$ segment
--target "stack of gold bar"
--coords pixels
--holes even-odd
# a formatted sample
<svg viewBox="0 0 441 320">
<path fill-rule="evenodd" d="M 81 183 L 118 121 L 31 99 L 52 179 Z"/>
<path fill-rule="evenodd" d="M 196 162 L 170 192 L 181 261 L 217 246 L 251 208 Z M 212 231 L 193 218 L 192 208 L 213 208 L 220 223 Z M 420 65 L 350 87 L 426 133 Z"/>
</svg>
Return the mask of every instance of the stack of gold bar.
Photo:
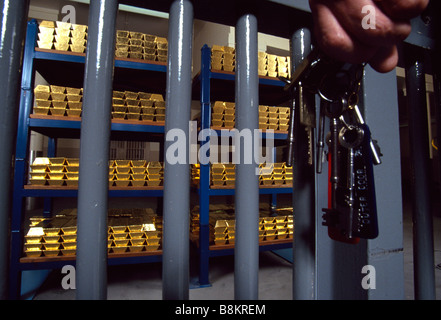
<svg viewBox="0 0 441 320">
<path fill-rule="evenodd" d="M 280 56 L 264 53 L 266 52 L 258 52 L 258 74 L 261 76 L 278 77 L 282 77 L 289 78 L 290 74 L 290 57 Z"/>
<path fill-rule="evenodd" d="M 215 245 L 230 244 L 234 244 L 235 240 L 235 217 L 230 215 L 221 213 L 214 214 L 216 215 L 211 215 L 209 220 L 211 233 L 213 236 L 213 241 Z"/>
<path fill-rule="evenodd" d="M 200 164 L 192 164 L 190 169 L 191 179 L 192 183 L 196 185 L 199 185 L 200 177 Z"/>
<path fill-rule="evenodd" d="M 259 129 L 269 129 L 283 131 L 287 131 L 289 126 L 289 122 L 290 108 L 286 107 L 281 107 L 269 106 L 259 105 Z"/>
<path fill-rule="evenodd" d="M 87 26 L 68 23 L 67 22 L 53 21 L 42 21 L 39 25 L 39 31 L 37 44 L 39 48 L 46 49 L 53 49 L 61 51 L 69 51 L 81 53 L 84 53 L 87 45 Z"/>
<path fill-rule="evenodd" d="M 35 100 L 35 105 L 33 109 L 33 114 L 44 115 L 65 116 L 80 117 L 82 109 L 82 88 L 75 88 L 52 85 L 37 85 L 34 90 Z"/>
<path fill-rule="evenodd" d="M 124 58 L 141 59 L 152 61 L 166 62 L 168 53 L 168 42 L 166 38 L 156 36 L 139 32 L 121 30 L 117 30 L 116 35 L 116 51 L 115 53 L 116 57 Z"/>
<path fill-rule="evenodd" d="M 282 107 L 259 105 L 259 129 L 268 129 L 284 131 L 288 130 L 289 125 L 290 107 Z M 231 102 L 215 101 L 212 107 L 211 120 L 212 127 L 235 128 L 235 103 Z"/>
<path fill-rule="evenodd" d="M 213 45 L 211 52 L 212 52 L 211 59 L 211 70 L 221 70 L 231 72 L 235 71 L 235 49 L 231 47 L 225 46 Z"/>
<path fill-rule="evenodd" d="M 109 253 L 141 252 L 144 251 L 154 251 L 159 249 L 162 236 L 162 221 L 154 213 L 152 209 L 149 208 L 145 209 L 117 209 L 109 210 L 108 224 L 109 228 L 108 239 L 108 245 Z"/>
<path fill-rule="evenodd" d="M 288 208 L 276 209 L 278 215 L 272 216 L 271 212 L 268 207 L 262 204 L 259 207 L 259 241 L 266 241 L 281 240 L 293 237 L 293 221 L 292 208 Z M 215 205 L 210 205 L 209 214 L 210 241 L 216 245 L 234 244 L 235 240 L 235 224 L 234 205 L 217 204 Z M 192 232 L 197 233 L 199 230 L 199 208 L 197 205 L 192 211 L 191 222 L 192 220 L 191 228 Z"/>
<path fill-rule="evenodd" d="M 259 222 L 259 240 L 262 241 L 283 240 L 283 239 L 292 238 L 293 230 L 293 215 L 278 215 L 276 216 L 272 216 L 260 217 Z"/>
<path fill-rule="evenodd" d="M 113 91 L 112 112 L 112 118 L 116 119 L 137 120 L 161 122 L 165 121 L 165 102 L 161 94 L 157 94 L 141 92 L 121 91 Z"/>
<path fill-rule="evenodd" d="M 211 116 L 212 120 L 212 126 L 217 127 L 234 128 L 235 124 L 235 103 L 231 102 L 215 101 L 212 107 L 212 112 Z"/>
<path fill-rule="evenodd" d="M 155 214 L 151 208 L 142 208 L 138 209 L 109 209 L 108 214 L 108 253 L 114 253 L 137 252 L 146 251 L 154 251 L 159 249 L 161 243 L 162 233 L 162 219 Z M 76 251 L 77 235 L 77 209 L 65 209 L 53 218 L 38 218 L 35 223 L 32 221 L 28 232 L 25 237 L 25 255 L 29 257 L 46 257 L 75 255 Z"/>
<path fill-rule="evenodd" d="M 109 166 L 109 186 L 132 186 L 136 187 L 149 186 L 160 186 L 163 179 L 163 163 L 154 161 L 150 162 L 143 160 L 111 160 Z"/>
<path fill-rule="evenodd" d="M 25 237 L 24 252 L 27 257 L 38 257 L 42 256 L 49 257 L 64 255 L 71 255 L 75 254 L 76 244 L 76 210 L 72 209 L 65 209 L 54 218 L 40 218 L 38 222 L 36 223 L 31 222 L 29 230 Z"/>
<path fill-rule="evenodd" d="M 190 232 L 194 234 L 198 234 L 200 230 L 200 224 L 199 205 L 195 205 L 197 206 L 194 206 L 190 213 Z"/>
<path fill-rule="evenodd" d="M 39 29 L 38 36 L 37 45 L 39 48 L 46 49 L 53 49 L 53 45 L 55 32 L 55 23 L 52 21 L 42 21 L 39 25 Z"/>
<path fill-rule="evenodd" d="M 280 163 L 264 163 L 259 165 L 259 176 L 260 184 L 265 186 L 270 185 L 284 185 L 292 183 L 292 167 L 287 167 L 285 162 Z"/>
<path fill-rule="evenodd" d="M 79 160 L 71 158 L 55 158 L 37 157 L 31 165 L 31 170 L 30 174 L 31 176 L 30 181 L 31 185 L 41 185 L 62 186 L 66 185 L 71 186 L 77 186 L 78 182 Z"/>
<path fill-rule="evenodd" d="M 219 163 L 214 163 L 212 164 L 211 165 L 211 185 L 216 186 L 221 186 L 225 185 L 224 165 L 225 164 Z"/>
<path fill-rule="evenodd" d="M 86 25 L 72 24 L 71 29 L 70 43 L 69 47 L 70 51 L 79 53 L 83 53 L 86 51 L 87 41 L 87 29 L 88 27 Z"/>
</svg>

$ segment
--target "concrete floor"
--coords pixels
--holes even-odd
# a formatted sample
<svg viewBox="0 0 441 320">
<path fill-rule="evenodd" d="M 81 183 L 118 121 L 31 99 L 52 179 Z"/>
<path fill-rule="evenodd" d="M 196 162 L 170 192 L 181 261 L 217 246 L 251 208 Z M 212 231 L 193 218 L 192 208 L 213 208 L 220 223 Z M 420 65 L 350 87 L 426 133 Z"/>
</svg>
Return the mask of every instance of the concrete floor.
<svg viewBox="0 0 441 320">
<path fill-rule="evenodd" d="M 136 299 L 157 300 L 162 299 L 161 263 L 149 263 L 151 264 L 116 266 L 108 267 L 108 299 Z M 289 300 L 292 296 L 292 264 L 270 252 L 263 252 L 260 256 L 259 287 L 259 299 L 266 300 Z M 234 261 L 232 256 L 210 258 L 210 279 L 212 283 L 212 287 L 194 289 L 190 289 L 190 300 L 234 300 Z M 405 299 L 414 299 L 413 286 L 412 226 L 410 214 L 404 214 L 404 275 Z M 64 275 L 59 270 L 53 272 L 33 298 L 37 300 L 58 299 L 75 299 L 75 290 L 65 290 L 61 288 L 61 280 Z M 441 216 L 439 213 L 434 216 L 435 264 L 441 264 Z M 435 268 L 437 300 L 441 300 L 441 269 Z M 405 207 L 405 213 L 409 209 Z"/>
</svg>

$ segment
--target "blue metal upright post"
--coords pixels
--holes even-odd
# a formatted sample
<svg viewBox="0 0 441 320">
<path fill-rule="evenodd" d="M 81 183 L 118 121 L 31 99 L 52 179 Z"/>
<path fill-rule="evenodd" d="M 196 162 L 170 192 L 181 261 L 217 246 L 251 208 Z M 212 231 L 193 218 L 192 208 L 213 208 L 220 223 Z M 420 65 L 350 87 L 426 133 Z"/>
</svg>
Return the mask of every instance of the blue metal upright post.
<svg viewBox="0 0 441 320">
<path fill-rule="evenodd" d="M 0 181 L 0 299 L 6 299 L 8 290 L 9 245 L 9 222 L 11 207 L 11 185 L 13 153 L 17 124 L 17 115 L 19 96 L 19 89 L 23 48 L 23 41 L 25 33 L 29 2 L 25 0 L 3 0 L 0 4 L 1 15 L 0 20 L 0 77 L 2 81 L 0 88 L 0 136 L 2 140 L 0 152 L 0 171 L 4 177 Z"/>
<path fill-rule="evenodd" d="M 118 1 L 110 0 L 98 0 L 90 2 L 89 15 L 88 38 L 85 69 L 83 107 L 80 146 L 80 163 L 78 197 L 78 229 L 76 273 L 77 299 L 107 299 L 107 241 L 108 175 L 111 120 L 112 89 L 114 60 L 116 21 L 118 6 Z"/>
<path fill-rule="evenodd" d="M 174 156 L 169 154 L 169 147 L 176 143 L 188 151 L 189 139 L 189 130 L 191 99 L 191 74 L 193 23 L 193 4 L 188 0 L 174 0 L 170 8 L 169 29 L 168 66 L 166 92 L 166 108 L 164 154 L 164 168 L 163 245 L 163 299 L 175 299 L 184 300 L 189 298 L 189 237 L 190 193 L 190 178 L 189 155 L 185 153 L 177 156 L 185 156 L 176 162 L 170 158 Z M 179 132 L 177 143 L 173 133 Z M 182 148 L 178 148 L 178 152 L 182 152 Z M 181 133 L 183 133 L 184 141 L 182 139 Z"/>
<path fill-rule="evenodd" d="M 259 187 L 258 164 L 252 155 L 250 164 L 247 159 L 257 146 L 253 146 L 253 140 L 244 138 L 242 144 L 240 136 L 253 136 L 258 128 L 259 85 L 257 65 L 257 18 L 251 14 L 245 14 L 238 18 L 236 29 L 236 121 L 235 150 L 237 154 L 236 159 L 232 160 L 236 162 L 236 179 L 235 202 L 236 224 L 235 255 L 235 272 L 234 276 L 235 292 L 235 300 L 256 300 L 258 296 L 259 244 L 258 226 L 259 222 Z"/>
<path fill-rule="evenodd" d="M 199 286 L 205 286 L 209 284 L 209 211 L 209 207 L 210 169 L 210 163 L 200 165 L 200 171 L 199 188 L 200 192 L 199 197 L 200 222 L 199 241 L 199 257 L 200 261 L 199 266 Z M 211 49 L 206 45 L 204 45 L 201 50 L 201 111 L 201 130 L 210 129 L 211 119 L 210 90 L 210 79 L 211 55 Z M 210 142 L 205 140 L 206 136 L 200 143 L 200 147 Z"/>
</svg>

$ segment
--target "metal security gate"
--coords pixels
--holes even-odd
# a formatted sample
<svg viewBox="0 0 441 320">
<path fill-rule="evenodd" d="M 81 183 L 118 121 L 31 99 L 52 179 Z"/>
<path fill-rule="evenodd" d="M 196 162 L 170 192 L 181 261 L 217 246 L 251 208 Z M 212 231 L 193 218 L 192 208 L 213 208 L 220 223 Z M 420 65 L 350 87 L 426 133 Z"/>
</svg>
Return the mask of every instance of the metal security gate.
<svg viewBox="0 0 441 320">
<path fill-rule="evenodd" d="M 401 211 L 401 190 L 396 89 L 395 74 L 380 75 L 367 67 L 364 78 L 362 102 L 366 117 L 382 146 L 384 155 L 383 164 L 375 172 L 377 183 L 377 202 L 380 213 L 380 237 L 351 246 L 331 241 L 320 224 L 322 208 L 326 207 L 327 191 L 327 173 L 317 176 L 300 159 L 296 159 L 297 172 L 305 170 L 304 174 L 295 176 L 294 194 L 295 230 L 293 257 L 293 297 L 297 299 L 342 299 L 346 298 L 403 299 L 403 287 Z M 295 2 L 275 1 L 228 1 L 220 8 L 213 8 L 203 1 L 177 0 L 173 1 L 143 1 L 141 5 L 156 10 L 169 11 L 169 50 L 167 70 L 165 152 L 172 141 L 166 140 L 169 130 L 180 129 L 188 138 L 190 117 L 193 17 L 236 26 L 236 99 L 238 128 L 257 129 L 258 84 L 257 69 L 257 32 L 267 32 L 291 39 L 293 61 L 300 62 L 303 57 L 298 52 L 299 45 L 309 46 L 311 40 L 307 28 L 311 27 L 306 1 Z M 105 164 L 109 162 L 110 122 L 108 108 L 111 98 L 114 57 L 115 20 L 118 7 L 116 0 L 91 1 L 89 17 L 89 36 L 84 83 L 84 108 L 81 129 L 80 183 L 78 193 L 77 299 L 107 299 L 107 223 L 108 173 Z M 189 299 L 189 221 L 190 171 L 188 157 L 186 163 L 166 164 L 164 170 L 163 299 Z M 18 76 L 28 1 L 6 1 L 2 2 L 1 34 L 5 35 L 0 48 L 0 76 L 9 84 L 0 88 L 0 117 L 2 121 L 1 170 L 8 177 L 12 171 L 10 163 L 14 141 L 15 110 L 18 105 L 19 80 Z M 237 167 L 236 196 L 236 222 L 238 233 L 235 249 L 235 299 L 258 299 L 258 237 L 256 228 L 259 196 L 255 164 L 242 164 Z M 430 222 L 415 234 L 421 255 L 416 261 L 426 261 L 425 265 L 418 265 L 418 283 L 423 282 L 420 298 L 432 299 L 433 274 L 429 270 L 433 264 L 433 248 Z M 1 218 L 0 279 L 2 297 L 6 297 L 8 260 L 8 214 L 10 210 L 10 192 L 9 179 L 1 180 L 0 193 Z M 362 267 L 366 265 L 374 265 L 379 279 L 377 289 L 369 292 L 360 287 Z M 412 77 L 419 84 L 421 58 L 417 56 L 406 65 L 409 73 L 409 88 L 413 85 Z M 417 106 L 423 100 L 418 86 L 411 97 Z M 427 218 L 427 208 L 415 216 L 418 221 Z M 304 145 L 296 143 L 296 153 L 304 152 Z M 425 145 L 424 136 L 411 145 Z M 424 171 L 424 161 L 416 159 L 419 168 Z M 140 1 L 120 1 L 127 4 L 140 5 Z M 297 141 L 304 140 L 299 127 Z M 418 137 L 421 130 L 417 125 L 414 135 Z M 414 154 L 425 154 L 423 150 L 416 150 Z M 421 177 L 427 177 L 427 173 L 421 172 Z M 235 15 L 229 14 L 233 7 Z M 381 179 L 390 176 L 394 179 Z"/>
</svg>

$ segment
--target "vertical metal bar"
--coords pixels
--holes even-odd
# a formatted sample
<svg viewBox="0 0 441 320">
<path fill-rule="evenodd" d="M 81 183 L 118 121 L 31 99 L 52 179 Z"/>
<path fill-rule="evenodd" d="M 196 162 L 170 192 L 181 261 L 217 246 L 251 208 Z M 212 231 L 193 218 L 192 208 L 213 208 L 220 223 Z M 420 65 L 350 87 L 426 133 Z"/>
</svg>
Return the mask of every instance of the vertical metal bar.
<svg viewBox="0 0 441 320">
<path fill-rule="evenodd" d="M 77 299 L 107 299 L 107 244 L 108 172 L 110 137 L 110 123 L 115 42 L 115 24 L 118 7 L 118 1 L 110 0 L 91 1 L 89 12 L 88 43 L 87 49 L 84 82 L 83 110 L 81 127 L 79 184 L 78 197 L 78 231 L 77 254 Z"/>
<path fill-rule="evenodd" d="M 295 226 L 293 245 L 293 299 L 306 300 L 315 299 L 315 173 L 314 166 L 308 165 L 308 151 L 306 131 L 300 122 L 299 93 L 297 89 L 294 102 L 295 103 L 294 118 L 294 134 L 295 138 L 294 149 L 293 173 L 294 177 L 293 182 L 293 207 Z M 293 35 L 291 41 L 292 66 L 295 70 L 311 50 L 311 34 L 308 29 L 303 28 L 296 31 Z"/>
<path fill-rule="evenodd" d="M 17 123 L 17 117 L 20 77 L 20 71 L 23 46 L 23 42 L 26 26 L 26 19 L 29 5 L 28 1 L 23 0 L 19 1 L 5 0 L 0 3 L 1 16 L 0 31 L 0 76 L 2 80 L 2 84 L 0 87 L 0 136 L 2 140 L 0 151 L 0 171 L 4 175 L 0 182 L 0 295 L 0 299 L 4 299 L 7 297 L 8 287 L 9 241 L 9 215 L 11 207 L 11 185 L 13 152 Z"/>
<path fill-rule="evenodd" d="M 34 69 L 33 58 L 38 26 L 35 20 L 31 20 L 28 24 L 26 32 L 25 51 L 24 49 L 21 91 L 15 154 L 13 195 L 12 202 L 11 235 L 11 253 L 9 293 L 9 298 L 14 299 L 19 298 L 21 281 L 21 272 L 19 269 L 19 260 L 22 254 L 23 234 L 21 226 L 22 225 L 24 206 L 24 200 L 22 196 L 23 185 L 27 182 L 27 178 L 25 174 L 28 167 L 26 160 L 28 154 L 29 134 L 28 119 L 30 114 L 33 101 L 33 89 L 34 85 L 33 76 Z"/>
<path fill-rule="evenodd" d="M 426 103 L 425 76 L 424 63 L 424 53 L 423 49 L 409 46 L 405 52 L 406 68 L 406 88 L 408 100 L 409 137 L 410 145 L 412 192 L 413 230 L 414 274 L 414 281 L 415 299 L 430 300 L 435 299 L 434 260 L 433 225 L 430 198 L 430 165 L 429 161 L 428 118 Z"/>
<path fill-rule="evenodd" d="M 178 299 L 183 300 L 189 298 L 189 235 L 190 179 L 189 158 L 187 152 L 183 161 L 173 161 L 167 153 L 170 147 L 177 143 L 188 151 L 191 98 L 191 73 L 192 51 L 193 21 L 193 4 L 187 0 L 175 0 L 170 6 L 168 66 L 166 92 L 165 151 L 164 184 L 164 205 L 163 222 L 164 226 L 163 247 L 163 299 Z M 183 140 L 174 141 L 174 134 L 179 131 L 186 138 Z"/>
<path fill-rule="evenodd" d="M 238 18 L 236 26 L 236 82 L 235 86 L 236 120 L 235 151 L 240 147 L 239 157 L 236 161 L 236 178 L 235 201 L 236 223 L 235 256 L 235 271 L 234 275 L 235 293 L 235 299 L 242 300 L 246 299 L 254 300 L 258 298 L 259 246 L 258 239 L 259 207 L 259 181 L 256 172 L 258 165 L 253 157 L 250 163 L 246 163 L 247 154 L 252 153 L 254 148 L 244 137 L 243 145 L 240 140 L 240 136 L 253 135 L 258 128 L 258 112 L 259 96 L 257 64 L 257 20 L 255 16 L 250 14 L 245 14 Z"/>
</svg>

